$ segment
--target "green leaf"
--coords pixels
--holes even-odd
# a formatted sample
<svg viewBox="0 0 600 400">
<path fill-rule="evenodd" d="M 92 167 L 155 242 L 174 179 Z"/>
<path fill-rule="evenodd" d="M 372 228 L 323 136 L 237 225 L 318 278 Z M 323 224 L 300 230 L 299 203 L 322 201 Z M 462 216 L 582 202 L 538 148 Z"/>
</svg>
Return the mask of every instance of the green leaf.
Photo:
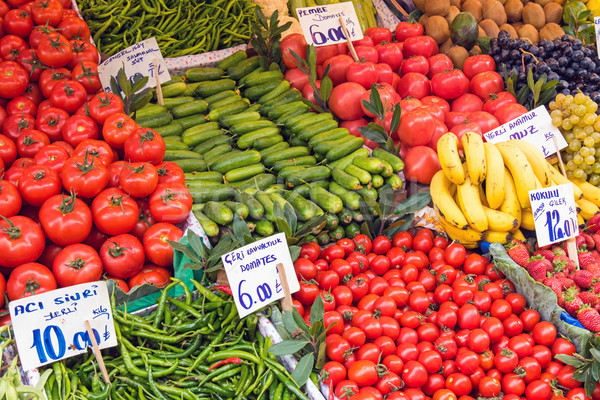
<svg viewBox="0 0 600 400">
<path fill-rule="evenodd" d="M 310 331 L 310 335 L 314 337 L 318 336 L 323 328 L 323 321 L 319 320 L 318 320 L 311 324 Z"/>
<path fill-rule="evenodd" d="M 305 345 L 309 343 L 308 341 L 292 340 L 285 340 L 279 343 L 273 344 L 268 350 L 269 352 L 277 356 L 280 356 L 294 354 L 300 350 L 305 347 Z"/>
<path fill-rule="evenodd" d="M 303 332 L 308 333 L 309 331 L 309 327 L 308 325 L 303 318 L 298 312 L 295 307 L 294 309 L 293 307 L 292 314 L 293 312 L 293 317 L 295 321 L 299 327 Z"/>
<path fill-rule="evenodd" d="M 149 79 L 149 77 L 148 76 L 144 76 L 140 79 L 136 79 L 132 87 L 132 92 L 134 93 L 142 89 L 148 83 Z"/>
<path fill-rule="evenodd" d="M 534 81 L 533 73 L 532 69 L 529 69 L 527 75 L 527 85 L 529 88 L 529 89 L 533 90 L 535 82 Z"/>
<path fill-rule="evenodd" d="M 556 80 L 551 80 L 546 82 L 542 85 L 541 90 L 542 92 L 546 91 L 555 87 L 559 84 L 559 80 L 554 79 Z"/>
<path fill-rule="evenodd" d="M 360 127 L 358 128 L 360 132 L 364 137 L 373 141 L 383 148 L 385 149 L 388 137 L 383 127 L 374 123 L 370 123 L 366 126 Z"/>
<path fill-rule="evenodd" d="M 289 246 L 289 249 L 292 261 L 296 261 L 298 259 L 301 249 L 301 247 L 299 246 Z"/>
<path fill-rule="evenodd" d="M 526 85 L 522 87 L 517 94 L 516 97 L 518 103 L 524 105 L 526 104 L 526 101 L 530 92 L 530 90 L 529 86 Z"/>
<path fill-rule="evenodd" d="M 600 351 L 599 351 L 595 348 L 590 348 L 590 353 L 594 359 L 598 362 L 600 362 Z"/>
<path fill-rule="evenodd" d="M 539 98 L 538 103 L 537 101 L 537 106 L 545 105 L 549 103 L 550 101 L 556 97 L 556 90 L 552 89 L 552 90 L 543 91 Z"/>
<path fill-rule="evenodd" d="M 429 192 L 421 192 L 409 197 L 394 209 L 394 214 L 398 215 L 402 215 L 413 212 L 419 210 L 429 204 L 431 200 L 431 196 Z"/>
<path fill-rule="evenodd" d="M 202 241 L 199 236 L 190 229 L 188 229 L 187 234 L 187 238 L 191 248 L 194 250 L 201 260 L 205 260 L 208 254 L 208 250 Z"/>
<path fill-rule="evenodd" d="M 204 260 L 199 259 L 197 255 L 188 247 L 180 243 L 173 241 L 168 240 L 168 244 L 174 249 L 181 252 L 193 261 L 199 263 L 203 261 Z"/>
<path fill-rule="evenodd" d="M 320 88 L 321 97 L 323 101 L 327 102 L 330 96 L 333 86 L 332 82 L 330 78 L 326 76 L 326 77 L 322 78 Z"/>
<path fill-rule="evenodd" d="M 374 105 L 376 111 L 375 113 L 377 117 L 381 120 L 383 120 L 385 111 L 380 95 L 377 88 L 376 84 L 371 85 L 370 101 L 371 105 Z"/>
<path fill-rule="evenodd" d="M 286 237 L 292 237 L 292 231 L 285 219 L 280 217 L 276 217 L 275 220 L 276 225 L 279 232 L 281 232 L 285 233 Z"/>
<path fill-rule="evenodd" d="M 285 328 L 289 333 L 293 333 L 299 329 L 300 329 L 300 327 L 296 321 L 293 312 L 287 311 L 283 311 L 282 314 L 282 321 Z"/>
<path fill-rule="evenodd" d="M 123 67 L 117 72 L 117 80 L 121 88 L 121 89 L 125 96 L 129 96 L 132 94 L 131 85 L 130 81 L 128 80 Z"/>
<path fill-rule="evenodd" d="M 110 78 L 110 86 L 112 93 L 118 96 L 123 100 L 122 96 L 121 95 L 121 91 L 117 81 L 114 76 Z"/>
<path fill-rule="evenodd" d="M 544 82 L 542 79 L 540 79 L 535 83 L 533 91 L 534 103 L 536 105 L 540 97 L 541 89 L 542 86 Z"/>
<path fill-rule="evenodd" d="M 390 128 L 390 133 L 395 132 L 398 128 L 401 118 L 401 108 L 398 104 L 394 107 Z"/>
<path fill-rule="evenodd" d="M 234 215 L 233 226 L 233 232 L 237 239 L 243 239 L 246 235 L 250 236 L 251 234 L 246 222 L 240 218 L 241 217 L 237 214 Z"/>
<path fill-rule="evenodd" d="M 311 72 L 311 73 L 312 78 L 317 76 L 316 67 L 316 49 L 314 45 L 309 45 L 306 50 L 307 56 L 307 62 Z"/>
<path fill-rule="evenodd" d="M 291 232 L 290 237 L 295 235 L 294 234 L 295 230 L 296 232 L 297 224 L 297 216 L 293 208 L 290 204 L 286 202 L 284 205 L 283 210 L 284 216 L 288 225 L 290 228 Z"/>
<path fill-rule="evenodd" d="M 394 204 L 394 193 L 392 188 L 390 184 L 386 184 L 379 190 L 379 204 L 381 211 L 380 217 L 385 218 L 390 215 Z"/>
<path fill-rule="evenodd" d="M 322 320 L 324 316 L 324 307 L 323 302 L 321 296 L 317 296 L 311 308 L 310 321 L 311 325 L 316 321 Z"/>
<path fill-rule="evenodd" d="M 312 371 L 314 364 L 314 353 L 308 353 L 301 358 L 298 363 L 296 367 L 292 373 L 292 378 L 298 385 L 300 387 L 304 385 L 308 379 Z"/>
<path fill-rule="evenodd" d="M 399 232 L 406 231 L 410 228 L 414 220 L 415 216 L 414 214 L 408 214 L 406 217 L 397 221 L 398 222 L 391 225 L 383 232 L 388 238 L 392 238 L 395 234 Z"/>
<path fill-rule="evenodd" d="M 392 154 L 394 154 L 395 148 L 395 144 L 392 138 L 390 137 L 389 136 L 386 142 L 386 147 L 384 148 L 382 148 Z"/>
<path fill-rule="evenodd" d="M 554 357 L 566 364 L 575 367 L 573 368 L 578 368 L 584 364 L 585 364 L 585 362 L 576 357 L 569 355 L 563 354 L 559 354 Z"/>
<path fill-rule="evenodd" d="M 359 201 L 359 209 L 364 218 L 364 221 L 362 225 L 361 223 L 361 230 L 364 234 L 365 233 L 363 229 L 366 225 L 366 229 L 369 233 L 369 236 L 371 236 L 373 231 L 373 220 L 372 222 L 373 217 L 369 211 L 368 206 L 366 202 L 362 197 Z"/>
</svg>

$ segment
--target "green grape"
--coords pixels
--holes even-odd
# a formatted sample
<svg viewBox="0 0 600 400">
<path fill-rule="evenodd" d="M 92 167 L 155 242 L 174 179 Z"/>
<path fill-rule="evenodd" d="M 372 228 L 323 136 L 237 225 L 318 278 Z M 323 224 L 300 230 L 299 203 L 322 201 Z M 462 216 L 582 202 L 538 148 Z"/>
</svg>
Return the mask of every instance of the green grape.
<svg viewBox="0 0 600 400">
<path fill-rule="evenodd" d="M 583 169 L 575 169 L 577 170 L 573 171 L 573 176 L 577 179 L 585 179 L 583 178 L 585 174 L 585 173 Z"/>
<path fill-rule="evenodd" d="M 573 159 L 574 154 L 567 146 L 565 153 L 563 153 L 563 159 L 566 163 L 567 162 Z"/>
<path fill-rule="evenodd" d="M 568 106 L 569 105 L 571 104 L 574 98 L 572 95 L 566 95 L 564 99 L 564 104 Z"/>
<path fill-rule="evenodd" d="M 562 128 L 566 130 L 570 130 L 573 126 L 573 125 L 569 119 L 565 119 L 567 120 L 563 120 L 562 127 Z"/>
<path fill-rule="evenodd" d="M 585 163 L 589 165 L 593 165 L 595 162 L 596 161 L 595 156 L 591 155 L 590 155 L 586 157 L 585 158 Z"/>
<path fill-rule="evenodd" d="M 589 155 L 595 156 L 596 152 L 596 148 L 594 147 L 590 147 L 588 148 L 589 150 Z"/>
<path fill-rule="evenodd" d="M 563 121 L 561 117 L 554 117 L 553 116 L 552 121 L 553 126 L 558 127 L 560 127 L 561 126 Z"/>
<path fill-rule="evenodd" d="M 581 120 L 580 116 L 574 114 L 569 117 L 569 121 L 574 125 L 579 123 Z"/>
<path fill-rule="evenodd" d="M 584 126 L 583 131 L 584 131 L 586 135 L 591 135 L 594 131 L 594 130 L 593 126 L 587 125 L 588 126 Z"/>
<path fill-rule="evenodd" d="M 575 171 L 573 170 L 577 169 L 577 165 L 573 160 L 569 160 L 566 164 L 566 169 L 570 171 Z"/>
<path fill-rule="evenodd" d="M 558 104 L 559 104 L 563 102 L 565 98 L 565 95 L 561 93 L 560 93 L 556 95 L 555 100 Z"/>
<path fill-rule="evenodd" d="M 578 132 L 576 133 L 575 133 L 576 139 L 580 140 L 578 141 L 583 141 L 588 135 L 586 134 L 584 130 L 579 128 L 577 131 L 573 130 L 573 132 Z"/>
<path fill-rule="evenodd" d="M 552 110 L 556 110 L 557 106 L 557 102 L 555 101 L 551 101 L 548 105 L 549 109 Z"/>
<path fill-rule="evenodd" d="M 600 174 L 600 162 L 596 162 L 592 165 L 592 169 L 595 174 Z"/>
<path fill-rule="evenodd" d="M 594 124 L 593 125 L 595 131 L 600 132 L 600 119 L 598 118 L 596 118 L 596 120 Z"/>
<path fill-rule="evenodd" d="M 574 177 L 573 171 L 569 171 L 571 170 L 567 171 L 566 172 L 566 173 L 568 179 L 573 179 Z"/>
<path fill-rule="evenodd" d="M 589 113 L 584 115 L 583 122 L 587 125 L 593 125 L 596 119 L 596 115 L 594 114 Z"/>
<path fill-rule="evenodd" d="M 554 118 L 555 117 L 562 117 L 562 112 L 559 110 L 554 109 L 550 114 L 550 116 Z"/>
<path fill-rule="evenodd" d="M 583 163 L 584 159 L 580 154 L 575 154 L 573 158 L 573 162 L 577 165 L 581 165 Z"/>
<path fill-rule="evenodd" d="M 594 141 L 593 137 L 589 136 L 585 138 L 583 144 L 587 147 L 593 147 L 595 145 L 595 141 Z"/>
<path fill-rule="evenodd" d="M 593 114 L 597 111 L 599 105 L 590 99 L 590 100 L 586 105 L 587 112 Z"/>
<path fill-rule="evenodd" d="M 598 186 L 600 183 L 600 175 L 596 174 L 594 174 L 589 177 L 589 183 L 595 186 Z"/>
<path fill-rule="evenodd" d="M 582 145 L 580 140 L 579 140 L 576 139 L 569 142 L 569 148 L 573 151 L 578 151 L 581 147 Z"/>
<path fill-rule="evenodd" d="M 589 155 L 590 155 L 589 148 L 584 146 L 582 146 L 579 151 L 579 154 L 583 157 L 585 158 L 586 157 Z"/>
<path fill-rule="evenodd" d="M 565 140 L 569 143 L 575 139 L 575 134 L 574 136 L 573 132 L 567 132 L 564 136 Z"/>
<path fill-rule="evenodd" d="M 582 105 L 578 105 L 574 110 L 574 114 L 580 117 L 583 117 L 586 113 L 586 107 Z"/>
<path fill-rule="evenodd" d="M 597 145 L 600 141 L 600 132 L 594 131 L 591 135 Z"/>
<path fill-rule="evenodd" d="M 576 94 L 573 99 L 576 104 L 584 104 L 586 100 L 586 96 L 582 93 L 580 92 Z"/>
</svg>

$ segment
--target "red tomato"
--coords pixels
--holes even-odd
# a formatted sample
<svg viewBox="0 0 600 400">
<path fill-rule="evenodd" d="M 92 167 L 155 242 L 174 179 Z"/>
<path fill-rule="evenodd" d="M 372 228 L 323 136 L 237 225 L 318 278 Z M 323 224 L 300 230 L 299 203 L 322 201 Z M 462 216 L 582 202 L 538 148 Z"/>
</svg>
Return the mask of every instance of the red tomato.
<svg viewBox="0 0 600 400">
<path fill-rule="evenodd" d="M 93 118 L 98 124 L 102 125 L 108 117 L 116 113 L 123 113 L 124 109 L 121 99 L 113 93 L 105 92 L 100 92 L 93 97 L 87 104 L 87 109 L 91 118 Z"/>
<path fill-rule="evenodd" d="M 388 43 L 392 41 L 392 34 L 390 30 L 386 28 L 376 27 L 372 27 L 365 30 L 364 34 L 368 36 L 373 40 L 373 44 L 376 45 L 380 44 L 382 42 L 388 42 Z"/>
<path fill-rule="evenodd" d="M 66 161 L 61 170 L 61 176 L 63 187 L 68 191 L 73 190 L 79 196 L 86 198 L 92 198 L 96 196 L 107 186 L 109 178 L 107 168 L 100 162 L 93 163 L 93 158 L 87 154 L 72 157 Z"/>
<path fill-rule="evenodd" d="M 302 57 L 300 58 L 305 59 L 306 48 L 307 44 L 302 34 L 297 33 L 291 34 L 282 39 L 280 46 L 282 54 L 281 57 L 284 63 L 287 68 L 296 68 L 296 59 L 292 56 L 292 52 L 295 52 L 297 56 Z"/>
<path fill-rule="evenodd" d="M 497 110 L 508 104 L 517 103 L 516 99 L 511 93 L 507 92 L 499 92 L 490 96 L 489 100 L 486 100 L 483 106 L 483 110 L 491 114 L 495 114 Z"/>
<path fill-rule="evenodd" d="M 128 284 L 130 288 L 141 285 L 146 284 L 152 284 L 158 287 L 163 287 L 170 283 L 171 273 L 165 268 L 149 264 L 144 266 L 140 272 L 128 280 Z"/>
<path fill-rule="evenodd" d="M 168 241 L 178 241 L 184 233 L 181 230 L 172 224 L 168 223 L 157 223 L 149 228 L 143 238 L 143 246 L 148 260 L 160 266 L 167 266 L 172 265 L 173 259 L 173 248 L 169 245 Z"/>
<path fill-rule="evenodd" d="M 329 104 L 332 112 L 339 118 L 343 120 L 356 120 L 360 118 L 364 115 L 361 105 L 361 98 L 365 91 L 366 91 L 364 87 L 357 83 L 351 82 L 345 82 L 333 88 L 329 101 Z"/>
<path fill-rule="evenodd" d="M 123 234 L 109 238 L 102 246 L 99 253 L 101 259 L 106 273 L 121 279 L 127 279 L 137 274 L 143 267 L 145 259 L 144 249 L 141 243 L 136 237 L 129 234 Z"/>
<path fill-rule="evenodd" d="M 404 41 L 403 48 L 403 52 L 406 57 L 409 57 L 417 55 L 422 55 L 428 58 L 438 53 L 439 49 L 437 44 L 434 39 L 428 36 L 413 36 L 408 38 Z"/>
<path fill-rule="evenodd" d="M 127 233 L 132 230 L 138 221 L 139 209 L 137 203 L 124 192 L 117 188 L 108 188 L 101 192 L 94 198 L 91 208 L 95 226 L 101 231 L 112 236 Z"/>
<path fill-rule="evenodd" d="M 359 84 L 366 89 L 370 89 L 372 84 L 377 83 L 378 73 L 374 63 L 370 62 L 354 62 L 347 66 L 346 73 L 346 80 L 349 82 L 354 82 Z"/>
<path fill-rule="evenodd" d="M 401 77 L 398 86 L 397 91 L 399 95 L 403 98 L 409 97 L 413 97 L 419 99 L 429 95 L 431 90 L 431 84 L 428 78 L 424 75 L 419 73 L 413 72 L 409 72 Z"/>
<path fill-rule="evenodd" d="M 68 118 L 64 124 L 62 130 L 62 136 L 64 141 L 65 141 L 74 147 L 86 139 L 98 139 L 99 135 L 99 131 L 97 123 L 91 118 L 87 116 L 75 114 Z"/>
<path fill-rule="evenodd" d="M 429 72 L 428 77 L 431 78 L 436 74 L 439 73 L 452 70 L 454 67 L 452 60 L 445 54 L 439 53 L 428 58 L 429 66 Z"/>
<path fill-rule="evenodd" d="M 298 68 L 291 68 L 287 69 L 284 75 L 284 79 L 290 82 L 292 87 L 298 90 L 302 90 L 308 83 L 308 76 Z M 328 75 L 331 79 L 333 83 L 333 78 L 331 78 L 331 70 L 330 70 Z M 336 84 L 334 81 L 334 85 Z"/>
<path fill-rule="evenodd" d="M 483 108 L 483 101 L 477 96 L 471 93 L 466 93 L 455 99 L 452 103 L 452 108 L 451 106 L 452 111 L 465 112 L 481 111 Z"/>
<path fill-rule="evenodd" d="M 395 32 L 395 37 L 398 42 L 404 42 L 407 38 L 415 36 L 422 36 L 424 32 L 423 26 L 416 22 L 413 23 L 404 21 L 399 23 L 396 27 Z"/>
<path fill-rule="evenodd" d="M 498 108 L 494 114 L 498 121 L 500 125 L 502 125 L 528 112 L 525 107 L 517 103 L 510 103 Z"/>
<path fill-rule="evenodd" d="M 25 91 L 29 83 L 29 76 L 26 70 L 21 67 L 16 61 L 2 61 L 0 64 L 0 97 L 12 99 L 23 94 Z M 6 25 L 6 21 L 4 25 Z"/>
<path fill-rule="evenodd" d="M 386 43 L 377 44 L 376 48 L 378 55 L 378 62 L 388 64 L 393 71 L 397 71 L 400 66 L 402 62 L 403 57 L 401 47 L 396 43 L 391 43 L 387 40 Z"/>
<path fill-rule="evenodd" d="M 96 62 L 88 60 L 81 60 L 73 69 L 72 74 L 73 78 L 83 86 L 88 94 L 94 94 L 99 91 L 102 87 L 100 80 L 98 76 L 98 65 Z"/>
<path fill-rule="evenodd" d="M 92 214 L 89 208 L 82 200 L 78 199 L 73 195 L 66 197 L 62 195 L 56 195 L 46 200 L 40 209 L 39 216 L 40 222 L 48 238 L 58 245 L 63 246 L 82 242 L 89 236 L 92 226 Z"/>
<path fill-rule="evenodd" d="M 426 146 L 415 146 L 410 149 L 404 159 L 405 164 L 405 168 L 404 172 L 407 180 L 414 181 L 425 184 L 429 184 L 434 174 L 441 169 L 439 160 L 435 151 Z"/>
<path fill-rule="evenodd" d="M 90 31 L 88 26 L 86 22 L 79 17 L 73 16 L 65 16 L 61 22 L 57 27 L 63 34 L 67 39 L 71 40 L 80 40 L 89 41 L 90 37 Z"/>
<path fill-rule="evenodd" d="M 402 75 L 412 72 L 419 73 L 426 76 L 429 72 L 429 63 L 427 58 L 421 55 L 417 55 L 406 59 L 402 63 L 399 73 Z"/>
<path fill-rule="evenodd" d="M 471 79 L 480 73 L 488 71 L 495 71 L 496 67 L 495 63 L 492 57 L 484 54 L 485 55 L 479 55 L 468 57 L 465 61 L 463 66 L 463 70 L 467 78 Z"/>
<path fill-rule="evenodd" d="M 8 282 L 4 282 L 4 277 L 0 278 L 0 291 L 5 293 L 11 301 L 30 296 L 44 293 L 56 289 L 57 285 L 55 278 L 51 271 L 45 266 L 38 263 L 30 262 L 21 265 L 12 270 L 8 280 Z M 2 297 L 4 297 L 4 293 L 2 293 Z"/>
<path fill-rule="evenodd" d="M 125 159 L 127 159 L 131 162 L 150 162 L 154 165 L 157 165 L 161 163 L 165 154 L 165 143 L 161 136 L 155 131 L 149 128 L 140 128 L 131 133 L 124 143 L 124 149 Z"/>
<path fill-rule="evenodd" d="M 46 65 L 53 68 L 59 68 L 67 66 L 71 60 L 73 55 L 69 40 L 64 36 L 55 31 L 55 33 L 48 35 L 42 37 L 36 49 L 39 60 Z"/>
<path fill-rule="evenodd" d="M 345 54 L 340 54 L 326 60 L 323 65 L 325 67 L 329 66 L 329 70 L 328 75 L 332 82 L 334 87 L 342 83 L 346 82 L 346 70 L 348 66 L 354 62 L 352 58 Z"/>
<path fill-rule="evenodd" d="M 446 72 L 441 72 L 433 76 L 431 83 L 432 89 L 434 94 L 448 100 L 458 98 L 466 92 L 469 86 L 469 81 L 462 71 L 459 69 L 454 69 Z"/>
<path fill-rule="evenodd" d="M 52 271 L 60 287 L 70 286 L 83 283 L 96 281 L 100 279 L 103 271 L 102 262 L 97 252 L 90 246 L 83 244 L 73 244 L 66 247 L 59 252 L 53 262 Z"/>
<path fill-rule="evenodd" d="M 491 99 L 491 94 L 495 94 L 504 90 L 504 82 L 501 75 L 494 71 L 486 71 L 478 74 L 471 79 L 470 86 L 470 91 L 478 96 L 483 100 Z"/>
</svg>

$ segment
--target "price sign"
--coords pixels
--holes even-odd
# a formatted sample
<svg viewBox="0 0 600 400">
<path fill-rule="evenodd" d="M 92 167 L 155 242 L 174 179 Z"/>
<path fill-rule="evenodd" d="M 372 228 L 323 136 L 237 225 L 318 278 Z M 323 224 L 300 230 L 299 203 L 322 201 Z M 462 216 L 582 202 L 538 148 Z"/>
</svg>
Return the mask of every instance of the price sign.
<svg viewBox="0 0 600 400">
<path fill-rule="evenodd" d="M 243 317 L 285 296 L 278 272 L 277 264 L 282 264 L 285 270 L 291 294 L 299 290 L 299 283 L 296 276 L 284 233 L 280 233 L 252 243 L 222 256 L 222 259 L 240 317 Z"/>
<path fill-rule="evenodd" d="M 161 84 L 171 79 L 169 72 L 155 38 L 152 37 L 141 42 L 135 44 L 127 48 L 112 56 L 98 66 L 98 71 L 100 80 L 103 87 L 106 92 L 112 92 L 110 85 L 111 76 L 116 78 L 118 70 L 124 67 L 125 74 L 132 82 L 135 76 L 147 76 L 149 79 L 145 87 L 156 87 L 155 64 L 158 64 L 158 70 L 159 80 Z"/>
<path fill-rule="evenodd" d="M 547 157 L 557 152 L 553 137 L 556 136 L 558 142 L 559 150 L 565 148 L 567 144 L 559 129 L 552 125 L 551 117 L 543 105 L 521 116 L 506 123 L 495 129 L 483 134 L 489 143 L 495 143 L 504 142 L 513 139 L 522 139 L 534 145 Z"/>
<path fill-rule="evenodd" d="M 363 34 L 352 2 L 342 2 L 344 3 L 333 4 L 311 7 L 304 7 L 296 9 L 301 26 L 305 37 L 308 44 L 313 44 L 317 47 L 339 43 L 346 42 L 347 40 L 338 18 L 342 17 L 346 26 L 351 41 L 359 40 L 363 38 Z"/>
<path fill-rule="evenodd" d="M 84 321 L 88 320 L 93 329 L 94 335 L 98 344 L 101 349 L 117 346 L 117 342 L 106 282 L 100 281 L 68 287 L 9 302 L 9 308 L 20 360 L 25 371 L 86 352 L 88 347 L 92 347 L 90 336 L 86 330 Z"/>
<path fill-rule="evenodd" d="M 600 17 L 594 17 L 594 24 L 595 28 L 596 40 L 598 56 L 600 59 Z"/>
<path fill-rule="evenodd" d="M 572 183 L 561 185 L 530 191 L 529 195 L 533 212 L 537 239 L 540 247 L 573 238 L 579 234 L 576 205 L 574 199 Z"/>
</svg>

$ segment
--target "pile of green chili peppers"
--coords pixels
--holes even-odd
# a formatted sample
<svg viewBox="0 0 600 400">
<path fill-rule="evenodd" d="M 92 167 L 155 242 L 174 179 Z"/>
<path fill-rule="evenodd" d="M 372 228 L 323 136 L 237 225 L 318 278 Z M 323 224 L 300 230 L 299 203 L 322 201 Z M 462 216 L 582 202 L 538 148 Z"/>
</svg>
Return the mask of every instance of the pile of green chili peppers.
<svg viewBox="0 0 600 400">
<path fill-rule="evenodd" d="M 250 0 L 206 0 L 202 1 L 184 0 L 78 0 L 78 5 L 84 18 L 88 24 L 94 41 L 99 51 L 110 56 L 138 42 L 154 36 L 164 57 L 176 57 L 223 49 L 249 42 L 251 31 L 250 25 L 254 18 L 254 9 L 256 5 Z"/>
<path fill-rule="evenodd" d="M 216 294 L 193 280 L 197 292 L 194 300 L 187 286 L 176 280 L 162 290 L 155 313 L 142 317 L 112 308 L 118 344 L 116 348 L 102 350 L 103 356 L 111 383 L 105 383 L 101 376 L 96 359 L 91 353 L 54 363 L 50 368 L 53 372 L 46 381 L 45 390 L 49 400 L 67 399 L 112 400 L 154 399 L 163 400 L 251 399 L 256 400 L 307 400 L 306 396 L 284 368 L 269 351 L 270 339 L 264 339 L 257 331 L 258 318 L 254 313 L 240 320 L 231 295 L 221 292 Z M 179 300 L 169 297 L 167 292 L 176 285 L 181 285 L 186 293 L 184 299 Z"/>
</svg>

